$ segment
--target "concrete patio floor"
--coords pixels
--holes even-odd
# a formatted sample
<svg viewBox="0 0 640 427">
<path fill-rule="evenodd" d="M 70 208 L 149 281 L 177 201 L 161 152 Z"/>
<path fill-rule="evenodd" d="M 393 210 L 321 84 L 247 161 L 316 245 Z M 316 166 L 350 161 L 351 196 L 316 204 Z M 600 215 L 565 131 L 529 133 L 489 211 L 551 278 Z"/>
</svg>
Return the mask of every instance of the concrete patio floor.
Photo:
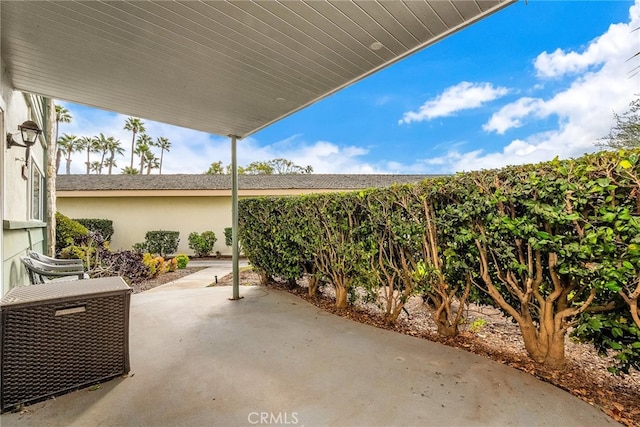
<svg viewBox="0 0 640 427">
<path fill-rule="evenodd" d="M 130 331 L 131 372 L 129 376 L 104 383 L 96 390 L 85 389 L 26 407 L 25 412 L 2 414 L 1 427 L 26 426 L 240 426 L 263 425 L 336 426 L 599 426 L 617 424 L 599 410 L 555 387 L 537 380 L 529 375 L 476 355 L 438 344 L 365 325 L 329 314 L 285 292 L 258 287 L 241 287 L 242 301 L 229 301 L 231 287 L 216 287 L 148 292 L 132 296 Z"/>
</svg>

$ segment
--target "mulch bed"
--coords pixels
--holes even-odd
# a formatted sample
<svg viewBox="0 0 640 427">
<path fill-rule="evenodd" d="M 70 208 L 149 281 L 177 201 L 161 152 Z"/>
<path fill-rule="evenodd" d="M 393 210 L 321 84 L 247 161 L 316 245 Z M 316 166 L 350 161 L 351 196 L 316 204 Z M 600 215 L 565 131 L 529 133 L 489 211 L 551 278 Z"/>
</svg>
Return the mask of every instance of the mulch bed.
<svg viewBox="0 0 640 427">
<path fill-rule="evenodd" d="M 151 279 L 138 283 L 130 284 L 130 286 L 133 290 L 133 293 L 139 293 L 153 288 L 176 280 L 180 278 L 194 273 L 201 270 L 206 267 L 188 267 L 186 268 L 177 270 L 173 272 L 166 272 L 159 275 Z"/>
</svg>

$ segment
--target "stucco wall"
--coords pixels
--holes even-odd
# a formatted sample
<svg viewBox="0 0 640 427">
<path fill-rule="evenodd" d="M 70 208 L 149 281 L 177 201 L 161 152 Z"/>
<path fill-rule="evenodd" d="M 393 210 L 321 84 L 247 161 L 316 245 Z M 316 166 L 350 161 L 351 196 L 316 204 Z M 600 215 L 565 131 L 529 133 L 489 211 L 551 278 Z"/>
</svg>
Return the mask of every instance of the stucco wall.
<svg viewBox="0 0 640 427">
<path fill-rule="evenodd" d="M 45 253 L 44 236 L 46 228 L 35 227 L 15 230 L 4 230 L 4 251 L 5 259 L 3 263 L 4 274 L 3 287 L 5 293 L 16 286 L 28 285 L 29 281 L 25 270 L 20 261 L 20 257 L 26 255 L 27 248 L 38 252 Z"/>
<path fill-rule="evenodd" d="M 20 147 L 7 148 L 6 141 L 6 133 L 18 133 L 17 126 L 30 118 L 27 104 L 22 93 L 13 90 L 8 77 L 5 72 L 4 63 L 0 62 L 1 71 L 0 86 L 0 107 L 3 116 L 2 135 L 2 156 L 1 161 L 2 171 L 2 242 L 1 260 L 2 296 L 13 287 L 28 284 L 27 277 L 18 257 L 25 255 L 28 249 L 43 251 L 45 224 L 30 222 L 28 206 L 29 181 L 22 178 L 22 168 L 25 156 L 25 149 Z M 41 144 L 36 144 L 31 151 L 31 156 L 43 173 L 44 153 Z M 15 138 L 20 142 L 21 138 L 19 134 Z M 9 223 L 13 223 L 10 229 Z"/>
<path fill-rule="evenodd" d="M 231 255 L 231 249 L 224 244 L 224 228 L 231 226 L 231 200 L 230 196 L 204 197 L 86 197 L 78 198 L 57 196 L 57 211 L 71 218 L 100 218 L 113 220 L 114 234 L 111 241 L 111 248 L 130 250 L 135 243 L 144 241 L 146 231 L 157 230 L 171 230 L 180 232 L 180 240 L 178 252 L 193 255 L 193 251 L 188 246 L 188 235 L 192 232 L 214 231 L 217 239 L 214 249 L 224 255 Z"/>
</svg>

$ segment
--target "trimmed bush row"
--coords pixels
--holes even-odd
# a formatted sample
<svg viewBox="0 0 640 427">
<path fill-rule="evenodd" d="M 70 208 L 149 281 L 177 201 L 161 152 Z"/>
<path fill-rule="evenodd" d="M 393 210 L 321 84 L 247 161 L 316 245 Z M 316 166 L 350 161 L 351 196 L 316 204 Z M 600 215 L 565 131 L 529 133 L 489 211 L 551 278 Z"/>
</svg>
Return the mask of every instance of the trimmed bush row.
<svg viewBox="0 0 640 427">
<path fill-rule="evenodd" d="M 602 152 L 574 159 L 460 174 L 409 185 L 347 193 L 240 200 L 240 235 L 245 255 L 262 274 L 265 283 L 273 276 L 292 282 L 306 275 L 309 279 L 309 293 L 316 294 L 318 285 L 326 282 L 335 288 L 337 307 L 346 307 L 358 294 L 377 301 L 384 310 L 388 322 L 395 322 L 409 296 L 422 295 L 441 334 L 454 336 L 462 319 L 458 305 L 469 301 L 495 306 L 518 323 L 527 352 L 534 361 L 557 369 L 565 365 L 564 342 L 570 329 L 576 338 L 594 343 L 601 351 L 614 350 L 618 361 L 612 371 L 640 369 L 640 322 L 637 305 L 640 292 L 640 168 L 639 151 Z"/>
</svg>

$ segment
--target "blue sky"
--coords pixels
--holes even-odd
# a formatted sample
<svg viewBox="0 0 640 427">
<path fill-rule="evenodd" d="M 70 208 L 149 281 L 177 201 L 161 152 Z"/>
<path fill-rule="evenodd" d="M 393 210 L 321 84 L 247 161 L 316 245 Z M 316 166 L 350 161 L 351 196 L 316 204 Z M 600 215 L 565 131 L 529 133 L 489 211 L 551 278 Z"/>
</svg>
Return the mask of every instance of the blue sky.
<svg viewBox="0 0 640 427">
<path fill-rule="evenodd" d="M 302 166 L 311 165 L 317 173 L 447 173 L 577 156 L 597 150 L 596 141 L 607 134 L 613 123 L 613 112 L 623 113 L 640 90 L 640 75 L 630 78 L 631 71 L 640 64 L 640 59 L 628 61 L 640 48 L 640 31 L 631 31 L 640 26 L 640 1 L 553 1 L 529 0 L 528 5 L 521 1 L 267 128 L 240 141 L 238 145 L 238 164 L 284 157 Z M 165 155 L 163 173 L 203 173 L 214 160 L 230 164 L 230 144 L 227 138 L 150 121 L 144 119 L 148 135 L 169 137 L 172 150 Z M 81 136 L 95 136 L 101 132 L 121 140 L 126 150 L 132 135 L 122 129 L 127 116 L 61 102 L 72 113 L 73 122 L 61 125 L 60 132 Z M 84 156 L 78 153 L 72 160 L 72 173 L 85 173 Z M 129 151 L 117 162 L 120 168 L 128 165 Z"/>
</svg>

